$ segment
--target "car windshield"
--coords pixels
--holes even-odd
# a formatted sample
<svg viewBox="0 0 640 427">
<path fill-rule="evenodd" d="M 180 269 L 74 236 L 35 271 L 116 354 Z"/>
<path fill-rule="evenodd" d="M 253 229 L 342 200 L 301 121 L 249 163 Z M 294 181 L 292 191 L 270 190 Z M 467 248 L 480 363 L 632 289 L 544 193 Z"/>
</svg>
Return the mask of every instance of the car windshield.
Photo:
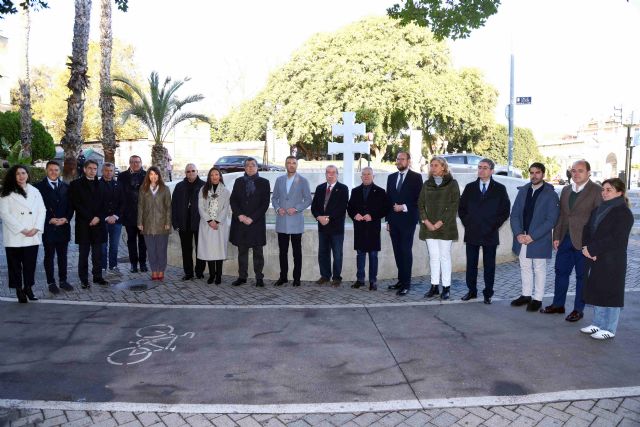
<svg viewBox="0 0 640 427">
<path fill-rule="evenodd" d="M 241 160 L 236 157 L 232 156 L 225 156 L 220 158 L 219 158 L 217 162 L 215 163 L 222 164 L 226 164 L 237 163 L 241 161 Z"/>
<path fill-rule="evenodd" d="M 449 164 L 463 164 L 465 163 L 464 158 L 464 156 L 447 156 L 446 159 Z"/>
<path fill-rule="evenodd" d="M 468 156 L 467 158 L 468 164 L 473 165 L 478 165 L 478 164 L 482 158 L 478 156 Z"/>
</svg>

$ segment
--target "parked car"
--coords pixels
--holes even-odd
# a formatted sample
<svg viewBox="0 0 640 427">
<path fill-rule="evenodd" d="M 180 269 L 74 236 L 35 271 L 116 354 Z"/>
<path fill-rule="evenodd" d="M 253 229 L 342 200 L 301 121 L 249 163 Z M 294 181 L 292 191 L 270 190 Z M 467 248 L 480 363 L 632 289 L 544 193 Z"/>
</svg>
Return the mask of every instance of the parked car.
<svg viewBox="0 0 640 427">
<path fill-rule="evenodd" d="M 472 153 L 451 153 L 442 155 L 447 161 L 452 172 L 455 173 L 476 173 L 478 163 L 484 158 L 483 157 Z M 495 174 L 500 175 L 507 176 L 508 167 L 504 165 L 495 164 Z M 522 178 L 522 172 L 519 168 L 512 167 L 512 176 L 518 178 Z"/>
<path fill-rule="evenodd" d="M 222 156 L 215 162 L 214 166 L 220 169 L 222 173 L 240 172 L 244 172 L 244 163 L 246 159 L 253 156 L 241 155 L 232 155 L 228 156 Z M 254 157 L 258 162 L 258 171 L 287 171 L 284 167 L 278 165 L 270 164 L 265 166 L 259 157 Z"/>
</svg>

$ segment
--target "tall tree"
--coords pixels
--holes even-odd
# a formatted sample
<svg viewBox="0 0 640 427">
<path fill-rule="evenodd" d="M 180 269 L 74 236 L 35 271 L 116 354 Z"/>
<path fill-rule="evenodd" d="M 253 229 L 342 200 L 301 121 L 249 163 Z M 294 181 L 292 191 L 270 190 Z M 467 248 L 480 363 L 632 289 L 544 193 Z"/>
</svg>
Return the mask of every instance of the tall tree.
<svg viewBox="0 0 640 427">
<path fill-rule="evenodd" d="M 166 137 L 179 123 L 193 119 L 208 122 L 208 116 L 182 110 L 186 106 L 200 101 L 205 97 L 200 94 L 190 95 L 183 98 L 178 98 L 176 93 L 190 78 L 174 81 L 168 76 L 161 85 L 158 73 L 153 71 L 148 78 L 148 92 L 134 81 L 122 76 L 114 76 L 113 81 L 121 85 L 112 88 L 110 92 L 112 96 L 123 99 L 129 107 L 123 112 L 123 122 L 132 117 L 137 118 L 150 132 L 154 141 L 152 149 L 152 164 L 161 170 L 164 179 L 169 178 L 166 169 L 166 148 L 162 145 Z"/>
<path fill-rule="evenodd" d="M 100 27 L 101 31 L 100 40 L 101 61 L 100 72 L 100 98 L 99 103 L 101 112 L 102 132 L 102 144 L 106 163 L 107 162 L 115 163 L 115 159 L 116 141 L 114 129 L 114 123 L 115 107 L 112 95 L 108 92 L 111 85 L 111 66 L 112 44 L 112 31 L 111 0 L 101 0 L 101 16 Z"/>
<path fill-rule="evenodd" d="M 22 58 L 23 62 L 22 69 L 22 75 L 19 80 L 20 100 L 21 128 L 20 138 L 22 147 L 21 152 L 22 157 L 27 158 L 31 158 L 32 152 L 32 118 L 31 105 L 30 82 L 29 53 L 29 46 L 31 23 L 29 7 L 25 7 L 22 11 L 24 38 L 24 54 Z M 13 144 L 15 141 L 11 141 Z"/>
<path fill-rule="evenodd" d="M 75 15 L 72 48 L 72 55 L 67 65 L 70 70 L 70 76 L 67 86 L 72 92 L 67 100 L 67 115 L 65 123 L 65 133 L 62 139 L 61 144 L 64 150 L 64 180 L 71 180 L 76 174 L 78 152 L 82 144 L 82 127 L 84 107 L 84 95 L 89 83 L 87 72 L 88 68 L 87 58 L 90 24 L 91 0 L 75 0 Z"/>
</svg>

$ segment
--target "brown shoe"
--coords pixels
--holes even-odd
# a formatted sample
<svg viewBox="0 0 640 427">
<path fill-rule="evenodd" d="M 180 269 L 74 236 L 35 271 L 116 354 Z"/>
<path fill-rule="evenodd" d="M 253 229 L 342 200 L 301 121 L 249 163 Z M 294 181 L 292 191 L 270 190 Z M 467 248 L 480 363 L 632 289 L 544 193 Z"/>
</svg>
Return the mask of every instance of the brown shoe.
<svg viewBox="0 0 640 427">
<path fill-rule="evenodd" d="M 550 305 L 540 310 L 540 313 L 549 314 L 563 314 L 565 313 L 565 309 L 566 308 L 557 306 L 551 305 Z"/>
<path fill-rule="evenodd" d="M 583 313 L 575 310 L 573 310 L 565 319 L 565 320 L 570 322 L 574 322 L 578 321 L 583 318 Z"/>
<path fill-rule="evenodd" d="M 335 287 L 339 287 L 341 284 L 341 280 L 339 280 L 335 279 L 337 280 L 332 280 L 331 282 L 331 286 Z"/>
<path fill-rule="evenodd" d="M 322 285 L 329 282 L 329 279 L 324 277 L 320 277 L 315 283 L 319 285 Z"/>
</svg>

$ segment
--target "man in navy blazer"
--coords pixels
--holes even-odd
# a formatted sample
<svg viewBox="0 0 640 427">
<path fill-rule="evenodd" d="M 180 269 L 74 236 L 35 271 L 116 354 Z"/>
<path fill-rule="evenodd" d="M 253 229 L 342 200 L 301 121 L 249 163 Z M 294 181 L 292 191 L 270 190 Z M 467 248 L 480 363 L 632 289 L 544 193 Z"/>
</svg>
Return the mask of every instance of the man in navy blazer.
<svg viewBox="0 0 640 427">
<path fill-rule="evenodd" d="M 56 283 L 54 273 L 54 258 L 57 254 L 58 274 L 60 288 L 67 291 L 74 290 L 67 280 L 67 255 L 70 238 L 70 223 L 74 212 L 69 199 L 69 186 L 59 179 L 60 171 L 60 165 L 53 160 L 46 163 L 46 177 L 35 185 L 41 193 L 46 209 L 45 227 L 43 235 L 44 257 L 44 265 L 49 291 L 55 294 L 59 293 L 59 289 Z"/>
<path fill-rule="evenodd" d="M 338 170 L 336 166 L 328 165 L 325 171 L 327 182 L 317 186 L 311 205 L 311 211 L 318 224 L 318 238 L 319 242 L 318 259 L 321 277 L 315 282 L 321 285 L 328 282 L 331 277 L 331 285 L 335 287 L 340 286 L 342 279 L 341 274 L 343 258 L 344 226 L 349 194 L 348 187 L 338 181 Z M 331 253 L 333 253 L 333 274 L 331 263 Z"/>
<path fill-rule="evenodd" d="M 423 184 L 421 174 L 409 170 L 410 158 L 409 152 L 398 152 L 396 160 L 397 172 L 388 176 L 386 189 L 389 205 L 388 213 L 386 217 L 387 229 L 390 233 L 395 259 L 398 271 L 398 283 L 387 288 L 391 290 L 397 290 L 397 295 L 403 296 L 408 293 L 411 283 L 412 261 L 412 249 L 415 229 L 419 219 L 418 206 L 418 199 Z"/>
<path fill-rule="evenodd" d="M 509 218 L 510 210 L 510 200 L 505 186 L 495 181 L 492 177 L 496 165 L 491 159 L 485 158 L 478 163 L 478 179 L 466 185 L 461 197 L 458 210 L 458 214 L 465 228 L 464 238 L 467 259 L 466 270 L 466 280 L 468 291 L 461 299 L 465 301 L 477 298 L 477 279 L 480 247 L 483 253 L 484 275 L 485 287 L 483 291 L 485 304 L 491 304 L 495 274 L 495 264 L 497 248 L 499 241 L 499 230 L 503 223 Z"/>
</svg>

